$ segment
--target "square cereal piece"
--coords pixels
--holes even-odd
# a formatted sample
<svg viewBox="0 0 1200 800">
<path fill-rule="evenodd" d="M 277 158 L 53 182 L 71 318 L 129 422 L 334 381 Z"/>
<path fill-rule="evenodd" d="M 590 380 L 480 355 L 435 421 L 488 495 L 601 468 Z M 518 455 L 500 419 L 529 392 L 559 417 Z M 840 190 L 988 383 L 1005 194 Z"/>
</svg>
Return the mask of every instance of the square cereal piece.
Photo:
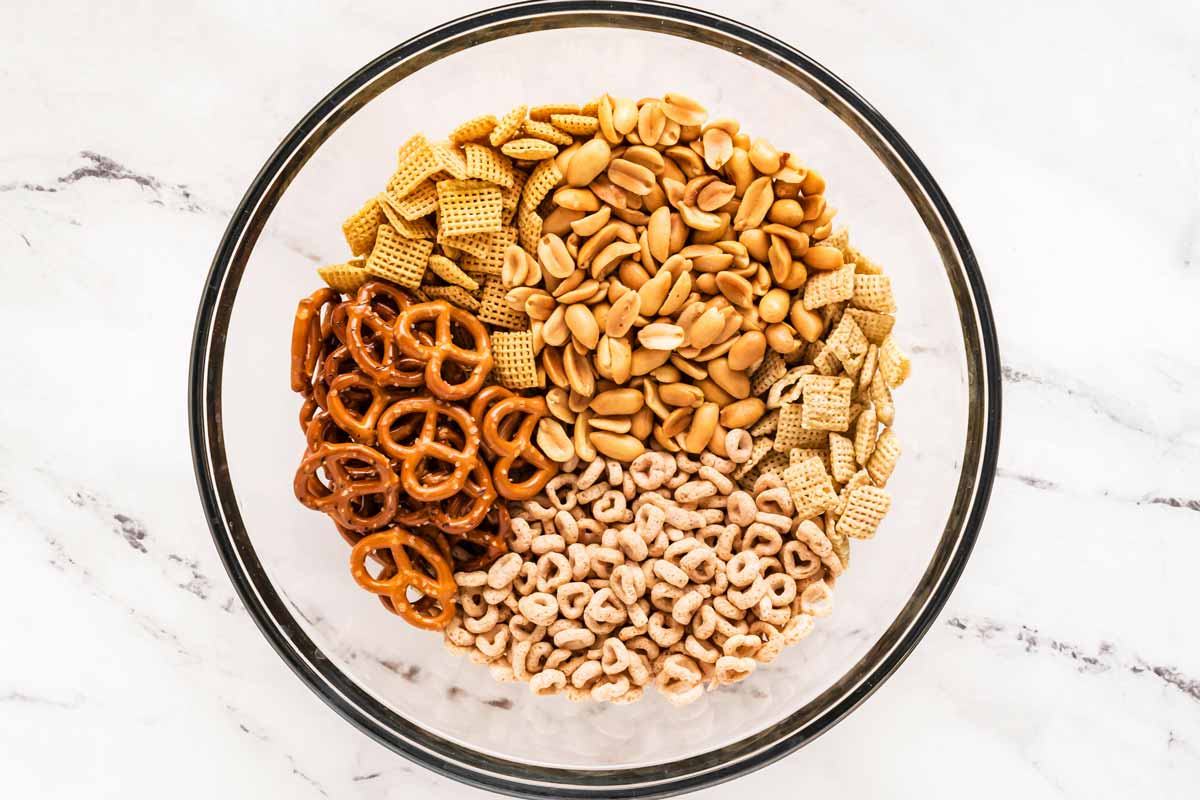
<svg viewBox="0 0 1200 800">
<path fill-rule="evenodd" d="M 757 464 L 753 473 L 755 479 L 764 474 L 771 473 L 778 475 L 782 479 L 784 471 L 789 467 L 790 462 L 787 454 L 773 449 L 764 454 Z"/>
<path fill-rule="evenodd" d="M 780 415 L 778 409 L 769 411 L 769 412 L 750 427 L 748 432 L 754 437 L 761 437 L 773 434 L 777 431 Z"/>
<path fill-rule="evenodd" d="M 494 373 L 502 386 L 511 389 L 537 388 L 540 384 L 533 346 L 533 337 L 531 331 L 496 331 L 490 336 L 494 358 Z"/>
<path fill-rule="evenodd" d="M 517 237 L 517 229 L 510 227 L 506 227 L 499 231 L 485 234 L 473 235 L 461 260 L 460 265 L 466 272 L 482 273 L 488 275 L 501 275 L 504 253 L 507 247 L 515 242 Z"/>
<path fill-rule="evenodd" d="M 499 147 L 514 138 L 518 133 L 526 116 L 527 106 L 519 105 L 499 120 L 495 128 L 490 132 L 489 140 L 493 147 Z"/>
<path fill-rule="evenodd" d="M 579 114 L 552 114 L 549 121 L 557 128 L 574 136 L 590 136 L 596 132 L 599 126 L 598 117 Z"/>
<path fill-rule="evenodd" d="M 890 388 L 896 388 L 904 383 L 911 371 L 910 360 L 901 350 L 893 337 L 889 334 L 879 348 L 878 357 L 878 369 L 883 375 L 884 380 Z"/>
<path fill-rule="evenodd" d="M 837 532 L 842 535 L 862 539 L 872 538 L 875 534 L 878 526 L 890 508 L 891 498 L 887 491 L 872 485 L 863 485 L 854 489 L 850 494 L 845 511 L 837 523 Z"/>
<path fill-rule="evenodd" d="M 448 258 L 436 254 L 430 256 L 428 267 L 430 272 L 450 284 L 464 288 L 469 291 L 476 291 L 480 288 L 479 283 L 469 276 L 456 264 Z"/>
<path fill-rule="evenodd" d="M 817 373 L 822 376 L 832 376 L 842 371 L 842 366 L 833 352 L 826 344 L 820 350 L 812 360 L 812 364 Z"/>
<path fill-rule="evenodd" d="M 370 274 L 365 270 L 362 259 L 356 259 L 345 263 L 323 266 L 317 269 L 318 274 L 326 283 L 329 287 L 343 294 L 352 296 L 356 294 L 359 288 L 370 278 Z"/>
<path fill-rule="evenodd" d="M 405 220 L 413 221 L 432 213 L 438 209 L 438 198 L 433 181 L 424 181 L 405 196 L 399 198 L 389 191 L 385 191 L 386 200 Z"/>
<path fill-rule="evenodd" d="M 798 402 L 802 394 L 805 376 L 814 372 L 814 367 L 810 365 L 802 365 L 790 369 L 774 382 L 767 391 L 765 406 L 769 409 L 776 409 L 786 404 Z"/>
<path fill-rule="evenodd" d="M 475 178 L 493 183 L 503 188 L 510 188 L 514 182 L 512 162 L 508 157 L 488 147 L 477 144 L 470 143 L 464 145 L 465 157 L 465 177 Z M 502 192 L 502 208 L 504 207 L 503 196 Z"/>
<path fill-rule="evenodd" d="M 802 407 L 802 424 L 805 429 L 842 432 L 848 430 L 850 419 L 849 415 L 851 396 L 854 385 L 853 381 L 844 377 L 811 375 L 806 378 Z"/>
<path fill-rule="evenodd" d="M 829 435 L 829 451 L 832 477 L 839 483 L 847 483 L 858 469 L 858 465 L 855 458 L 854 444 L 848 437 L 832 432 Z"/>
<path fill-rule="evenodd" d="M 528 252 L 536 252 L 541 235 L 543 221 L 535 207 L 527 206 L 523 201 L 517 215 L 518 222 L 519 244 Z"/>
<path fill-rule="evenodd" d="M 894 423 L 895 407 L 890 391 L 883 377 L 881 370 L 877 368 L 871 382 L 869 395 L 879 421 L 888 427 Z"/>
<path fill-rule="evenodd" d="M 827 340 L 826 345 L 841 364 L 847 374 L 857 378 L 870 345 L 864 334 L 851 317 L 843 316 Z"/>
<path fill-rule="evenodd" d="M 787 373 L 787 367 L 780 355 L 773 350 L 768 350 L 761 364 L 751 376 L 751 396 L 757 397 L 768 391 L 772 385 Z"/>
<path fill-rule="evenodd" d="M 498 246 L 502 249 L 515 240 L 515 233 L 510 229 L 502 228 L 492 232 L 461 235 L 450 235 L 444 233 L 444 228 L 440 228 L 437 241 L 444 249 L 455 250 L 463 254 L 469 254 L 482 258 L 487 256 Z"/>
<path fill-rule="evenodd" d="M 831 331 L 840 321 L 847 305 L 847 301 L 840 301 L 835 303 L 831 303 L 820 308 L 819 312 L 822 318 L 823 325 L 822 330 L 827 331 Z"/>
<path fill-rule="evenodd" d="M 853 265 L 847 265 L 839 269 L 826 272 L 821 270 L 810 276 L 805 284 L 803 301 L 805 309 L 814 310 L 829 304 L 852 299 L 855 289 L 855 275 Z"/>
<path fill-rule="evenodd" d="M 443 180 L 436 184 L 439 215 L 439 235 L 456 236 L 477 233 L 483 233 L 501 230 L 503 226 L 501 192 L 496 186 L 482 181 L 472 180 Z"/>
<path fill-rule="evenodd" d="M 886 275 L 864 274 L 857 274 L 854 278 L 853 289 L 850 301 L 854 307 L 884 313 L 896 313 L 896 306 L 889 279 Z"/>
<path fill-rule="evenodd" d="M 780 452 L 787 452 L 794 448 L 806 448 L 817 449 L 827 447 L 827 435 L 825 431 L 805 429 L 802 424 L 803 410 L 803 403 L 792 403 L 782 406 L 779 410 L 778 426 L 775 439 L 775 449 Z"/>
<path fill-rule="evenodd" d="M 534 168 L 525 184 L 521 202 L 523 207 L 536 209 L 542 201 L 562 180 L 563 176 L 554 159 L 541 160 Z"/>
<path fill-rule="evenodd" d="M 505 224 L 510 226 L 520 203 L 523 188 L 529 176 L 525 171 L 514 168 L 512 172 L 513 182 L 512 186 L 502 188 L 502 206 Z"/>
<path fill-rule="evenodd" d="M 878 352 L 878 346 L 874 344 L 870 344 L 863 360 L 858 377 L 858 395 L 869 398 L 869 388 L 874 376 L 877 364 Z"/>
<path fill-rule="evenodd" d="M 819 242 L 823 246 L 829 246 L 838 248 L 843 254 L 846 261 L 852 263 L 852 259 L 845 258 L 849 244 L 849 238 L 848 229 L 844 225 Z"/>
<path fill-rule="evenodd" d="M 855 423 L 854 454 L 858 464 L 865 466 L 874 450 L 878 431 L 878 422 L 876 412 L 873 406 L 868 406 L 861 413 Z"/>
<path fill-rule="evenodd" d="M 870 343 L 880 345 L 894 327 L 895 316 L 851 307 L 846 309 L 846 314 L 854 320 Z"/>
<path fill-rule="evenodd" d="M 449 136 L 450 141 L 460 145 L 468 142 L 472 142 L 487 138 L 497 125 L 497 120 L 494 115 L 488 114 L 468 120 L 455 128 Z"/>
<path fill-rule="evenodd" d="M 388 223 L 404 238 L 415 239 L 434 239 L 436 232 L 434 227 L 427 219 L 419 218 L 411 221 L 405 218 L 392 206 L 385 193 L 382 193 L 376 198 Z"/>
<path fill-rule="evenodd" d="M 856 265 L 856 272 L 860 274 L 882 274 L 883 270 L 882 266 L 868 257 L 856 248 L 848 245 L 845 251 L 846 259 Z"/>
<path fill-rule="evenodd" d="M 849 566 L 850 546 L 847 536 L 843 533 L 838 533 L 836 526 L 837 518 L 833 512 L 827 511 L 824 516 L 826 537 L 830 540 L 834 553 L 843 571 Z"/>
<path fill-rule="evenodd" d="M 791 495 L 795 508 L 794 515 L 796 519 L 811 519 L 822 515 L 826 510 L 835 507 L 838 498 L 833 488 L 832 481 L 820 459 L 813 457 L 797 465 L 789 465 L 783 472 L 782 477 Z"/>
<path fill-rule="evenodd" d="M 442 168 L 423 134 L 416 134 L 400 147 L 398 159 L 398 168 L 389 181 L 386 190 L 388 195 L 397 198 L 402 198 L 414 190 L 426 179 L 438 172 Z"/>
<path fill-rule="evenodd" d="M 760 462 L 772 449 L 772 440 L 767 437 L 758 437 L 753 440 L 752 452 L 749 459 L 735 469 L 733 476 L 735 480 L 740 480 L 752 472 Z"/>
<path fill-rule="evenodd" d="M 527 330 L 529 326 L 529 319 L 527 315 L 510 307 L 505 300 L 507 290 L 499 280 L 494 278 L 488 280 L 484 283 L 478 317 L 481 321 L 493 326 L 505 328 L 512 330 Z"/>
<path fill-rule="evenodd" d="M 540 139 L 529 137 L 512 139 L 501 146 L 502 153 L 517 160 L 524 161 L 536 161 L 552 159 L 558 154 L 558 147 L 550 142 Z"/>
<path fill-rule="evenodd" d="M 433 249 L 433 242 L 428 240 L 417 240 L 402 238 L 390 225 L 380 225 L 375 246 L 365 264 L 366 270 L 373 275 L 389 280 L 403 287 L 415 289 L 419 287 Z"/>
<path fill-rule="evenodd" d="M 467 169 L 467 161 L 462 151 L 455 144 L 447 142 L 439 142 L 430 146 L 435 159 L 439 164 L 441 169 L 455 179 L 465 179 L 469 177 Z"/>
<path fill-rule="evenodd" d="M 523 131 L 526 136 L 543 140 L 559 146 L 570 146 L 574 140 L 572 136 L 556 128 L 547 121 L 537 121 L 530 119 L 523 122 Z"/>
<path fill-rule="evenodd" d="M 871 478 L 877 486 L 885 486 L 894 469 L 901 452 L 899 439 L 891 428 L 886 428 L 877 440 L 874 451 L 868 461 L 866 468 Z"/>
<path fill-rule="evenodd" d="M 579 114 L 582 108 L 577 104 L 559 103 L 561 104 L 545 104 L 532 107 L 529 110 L 529 119 L 540 122 L 549 122 L 552 115 L 557 114 Z"/>
<path fill-rule="evenodd" d="M 827 472 L 831 471 L 830 455 L 830 451 L 826 449 L 814 448 L 792 448 L 788 454 L 788 460 L 790 465 L 798 465 L 811 458 L 819 458 Z"/>
<path fill-rule="evenodd" d="M 376 198 L 371 198 L 356 212 L 342 223 L 343 234 L 350 248 L 352 255 L 361 256 L 369 253 L 374 245 L 377 231 L 379 226 L 385 219 L 383 212 Z"/>
<path fill-rule="evenodd" d="M 421 288 L 429 298 L 442 299 L 474 313 L 479 311 L 481 305 L 479 300 L 463 288 L 459 286 L 426 286 Z"/>
<path fill-rule="evenodd" d="M 839 494 L 839 500 L 837 506 L 832 512 L 837 516 L 841 516 L 845 511 L 851 492 L 860 486 L 869 485 L 873 485 L 868 473 L 865 469 L 859 469 L 845 484 L 842 488 Z"/>
</svg>

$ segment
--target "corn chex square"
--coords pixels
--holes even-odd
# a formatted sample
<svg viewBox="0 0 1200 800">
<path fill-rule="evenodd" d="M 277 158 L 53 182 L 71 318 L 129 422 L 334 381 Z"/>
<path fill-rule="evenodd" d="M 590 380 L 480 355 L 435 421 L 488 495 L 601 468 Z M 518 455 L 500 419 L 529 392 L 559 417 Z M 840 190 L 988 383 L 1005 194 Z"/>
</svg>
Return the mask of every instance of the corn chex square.
<svg viewBox="0 0 1200 800">
<path fill-rule="evenodd" d="M 872 485 L 863 485 L 856 488 L 850 493 L 845 511 L 837 522 L 837 530 L 840 535 L 863 539 L 873 538 L 880 523 L 890 508 L 891 498 L 887 491 Z"/>
<path fill-rule="evenodd" d="M 866 468 L 871 478 L 877 486 L 885 486 L 895 467 L 901 452 L 900 442 L 897 436 L 891 428 L 886 428 L 877 440 L 874 451 L 868 460 Z"/>
<path fill-rule="evenodd" d="M 782 477 L 792 498 L 795 509 L 794 514 L 796 519 L 809 519 L 817 517 L 836 505 L 838 497 L 833 488 L 832 481 L 820 459 L 812 457 L 797 465 L 789 465 L 783 472 Z"/>
<path fill-rule="evenodd" d="M 495 185 L 475 180 L 443 180 L 436 184 L 439 219 L 439 235 L 452 236 L 498 231 L 503 228 L 501 191 Z"/>
<path fill-rule="evenodd" d="M 494 358 L 494 374 L 501 385 L 510 389 L 537 388 L 540 384 L 533 347 L 533 337 L 531 331 L 496 331 L 490 336 Z"/>
<path fill-rule="evenodd" d="M 504 188 L 512 187 L 514 180 L 512 162 L 508 157 L 488 147 L 479 144 L 469 143 L 464 145 L 465 159 L 465 177 L 474 178 L 490 182 Z M 504 207 L 504 198 L 502 193 L 502 210 Z"/>
<path fill-rule="evenodd" d="M 413 220 L 407 219 L 396 210 L 388 199 L 386 193 L 379 193 L 377 200 L 389 225 L 393 227 L 397 233 L 405 238 L 414 239 L 433 239 L 436 233 L 435 229 L 427 219 L 419 217 Z"/>
<path fill-rule="evenodd" d="M 849 429 L 851 396 L 855 383 L 848 378 L 818 375 L 806 376 L 802 407 L 802 426 L 808 430 L 814 430 L 843 432 Z"/>
<path fill-rule="evenodd" d="M 786 453 L 795 448 L 802 448 L 820 449 L 827 446 L 827 435 L 825 431 L 805 429 L 803 425 L 803 403 L 790 403 L 780 407 L 774 447 L 776 451 Z"/>
<path fill-rule="evenodd" d="M 787 373 L 787 366 L 780 355 L 774 349 L 769 349 L 763 359 L 760 365 L 751 376 L 751 396 L 757 397 L 768 391 L 770 387 Z"/>
<path fill-rule="evenodd" d="M 855 292 L 855 279 L 854 266 L 851 264 L 834 271 L 819 271 L 809 277 L 805 284 L 803 301 L 805 309 L 814 310 L 829 304 L 851 299 Z"/>
<path fill-rule="evenodd" d="M 853 307 L 884 313 L 895 313 L 896 306 L 889 279 L 886 275 L 876 274 L 857 274 L 854 278 L 853 290 L 850 300 Z"/>
<path fill-rule="evenodd" d="M 424 134 L 416 134 L 401 146 L 398 156 L 398 168 L 388 181 L 386 193 L 396 198 L 402 198 L 414 190 L 426 179 L 438 172 L 442 168 Z"/>
<path fill-rule="evenodd" d="M 401 236 L 389 225 L 381 225 L 378 232 L 375 245 L 364 267 L 369 273 L 388 280 L 401 286 L 414 289 L 419 287 L 433 249 L 433 241 L 407 239 Z"/>
<path fill-rule="evenodd" d="M 827 339 L 826 346 L 842 365 L 847 373 L 853 377 L 858 375 L 869 346 L 869 342 L 852 317 L 843 316 Z"/>
<path fill-rule="evenodd" d="M 318 275 L 332 288 L 340 293 L 353 296 L 363 284 L 370 278 L 370 273 L 364 268 L 362 259 L 357 259 L 345 263 L 323 266 L 317 269 Z"/>
<path fill-rule="evenodd" d="M 345 220 L 342 225 L 343 234 L 350 248 L 352 255 L 361 256 L 369 253 L 374 245 L 377 231 L 379 226 L 385 219 L 379 203 L 376 198 L 371 198 L 354 214 Z"/>
<path fill-rule="evenodd" d="M 449 286 L 425 286 L 421 288 L 429 298 L 441 299 L 472 312 L 478 312 L 481 305 L 478 299 L 462 287 L 455 285 Z"/>
<path fill-rule="evenodd" d="M 388 204 L 398 212 L 404 219 L 412 221 L 425 216 L 437 210 L 438 206 L 438 198 L 434 182 L 426 180 L 420 184 L 407 194 L 402 197 L 396 195 L 389 190 L 385 190 L 385 194 Z"/>
<path fill-rule="evenodd" d="M 881 344 L 894 327 L 895 317 L 891 315 L 852 307 L 846 309 L 846 315 L 852 317 L 869 342 L 877 345 Z"/>
<path fill-rule="evenodd" d="M 481 321 L 494 326 L 515 330 L 527 330 L 529 326 L 529 318 L 524 312 L 516 310 L 510 307 L 505 300 L 507 290 L 500 280 L 492 278 L 486 281 L 483 286 L 480 306 L 478 317 Z"/>
<path fill-rule="evenodd" d="M 463 122 L 452 131 L 449 137 L 450 141 L 460 145 L 469 142 L 485 139 L 496 128 L 497 120 L 494 115 L 488 114 Z"/>
</svg>

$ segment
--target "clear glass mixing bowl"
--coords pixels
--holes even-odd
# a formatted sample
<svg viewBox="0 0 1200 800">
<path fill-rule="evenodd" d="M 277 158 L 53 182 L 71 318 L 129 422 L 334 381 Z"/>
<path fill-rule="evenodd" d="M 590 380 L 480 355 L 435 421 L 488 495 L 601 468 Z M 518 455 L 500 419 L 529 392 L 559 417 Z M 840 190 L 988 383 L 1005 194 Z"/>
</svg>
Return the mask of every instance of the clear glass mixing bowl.
<svg viewBox="0 0 1200 800">
<path fill-rule="evenodd" d="M 502 792 L 541 797 L 650 797 L 699 788 L 762 766 L 815 738 L 864 700 L 905 659 L 949 596 L 977 535 L 993 479 L 999 432 L 999 368 L 995 333 L 980 273 L 960 224 L 932 177 L 894 129 L 844 82 L 791 46 L 725 18 L 672 5 L 637 2 L 535 2 L 486 11 L 430 30 L 372 61 L 317 104 L 271 156 L 241 202 L 218 249 L 198 313 L 191 365 L 190 421 L 198 483 L 216 544 L 248 611 L 295 673 L 346 719 L 393 750 L 447 776 Z M 912 354 L 913 376 L 898 393 L 898 429 L 906 451 L 889 485 L 896 499 L 876 539 L 856 543 L 852 568 L 837 584 L 837 607 L 812 636 L 746 681 L 679 710 L 654 696 L 632 706 L 600 706 L 532 696 L 525 685 L 496 685 L 486 669 L 444 651 L 437 636 L 412 629 L 387 613 L 349 578 L 346 547 L 326 517 L 301 508 L 292 495 L 292 476 L 304 443 L 296 422 L 299 400 L 288 389 L 288 348 L 295 302 L 317 286 L 314 264 L 345 258 L 339 222 L 387 182 L 398 144 L 418 129 L 435 138 L 480 112 L 503 113 L 518 104 L 584 100 L 603 92 L 634 97 L 680 91 L 817 166 L 828 180 L 828 195 L 859 247 L 887 266 L 899 303 L 898 335 Z"/>
</svg>

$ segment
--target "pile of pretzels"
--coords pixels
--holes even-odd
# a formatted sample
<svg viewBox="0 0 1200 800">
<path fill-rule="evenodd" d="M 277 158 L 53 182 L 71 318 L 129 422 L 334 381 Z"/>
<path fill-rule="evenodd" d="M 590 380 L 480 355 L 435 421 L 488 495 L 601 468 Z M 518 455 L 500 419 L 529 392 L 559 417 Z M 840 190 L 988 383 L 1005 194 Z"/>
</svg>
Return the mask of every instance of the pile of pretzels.
<svg viewBox="0 0 1200 800">
<path fill-rule="evenodd" d="M 485 568 L 508 551 L 510 517 L 504 500 L 523 501 L 538 495 L 559 470 L 531 441 L 538 422 L 549 413 L 542 397 L 521 397 L 498 385 L 486 385 L 494 363 L 488 332 L 475 315 L 441 300 L 420 302 L 391 283 L 375 280 L 364 283 L 350 300 L 331 289 L 320 289 L 298 303 L 291 346 L 291 387 L 304 398 L 300 419 L 307 445 L 293 483 L 297 499 L 307 507 L 328 514 L 352 549 L 351 572 L 356 581 L 409 623 L 421 629 L 440 630 L 455 616 L 456 571 Z"/>
</svg>

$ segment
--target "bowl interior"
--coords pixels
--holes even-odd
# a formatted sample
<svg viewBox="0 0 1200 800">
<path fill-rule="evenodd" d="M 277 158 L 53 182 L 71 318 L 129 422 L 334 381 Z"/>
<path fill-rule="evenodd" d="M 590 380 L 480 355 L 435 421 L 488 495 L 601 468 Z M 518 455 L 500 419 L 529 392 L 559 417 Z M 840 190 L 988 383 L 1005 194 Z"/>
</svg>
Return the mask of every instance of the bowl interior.
<svg viewBox="0 0 1200 800">
<path fill-rule="evenodd" d="M 659 764 L 719 751 L 794 716 L 801 725 L 842 697 L 883 654 L 885 631 L 905 623 L 915 593 L 929 591 L 931 564 L 952 542 L 962 521 L 955 508 L 968 442 L 971 391 L 968 350 L 956 292 L 931 232 L 904 188 L 865 141 L 809 92 L 757 63 L 722 48 L 658 32 L 588 27 L 522 32 L 444 56 L 384 90 L 352 114 L 310 157 L 275 204 L 246 263 L 229 318 L 219 397 L 230 482 L 248 539 L 269 582 L 295 618 L 284 625 L 291 637 L 302 634 L 320 649 L 321 657 L 382 704 L 420 729 L 484 755 L 522 764 L 600 771 Z M 532 697 L 525 684 L 496 684 L 485 668 L 443 651 L 438 635 L 412 630 L 356 585 L 348 572 L 348 549 L 326 517 L 300 507 L 292 495 L 292 477 L 305 443 L 296 419 L 300 400 L 287 388 L 289 334 L 297 300 L 320 285 L 313 268 L 348 257 L 339 224 L 367 198 L 381 191 L 394 167 L 397 146 L 415 131 L 440 139 L 458 122 L 483 113 L 503 114 L 515 105 L 585 100 L 603 92 L 635 97 L 679 91 L 700 100 L 714 117 L 735 118 L 750 135 L 764 137 L 821 171 L 854 243 L 886 267 L 900 305 L 896 333 L 913 357 L 913 376 L 897 394 L 897 426 L 905 452 L 888 488 L 894 496 L 892 511 L 874 540 L 852 542 L 852 566 L 837 585 L 834 615 L 819 621 L 815 634 L 740 685 L 719 690 L 689 708 L 675 709 L 651 694 L 633 706 L 603 706 Z"/>
</svg>

